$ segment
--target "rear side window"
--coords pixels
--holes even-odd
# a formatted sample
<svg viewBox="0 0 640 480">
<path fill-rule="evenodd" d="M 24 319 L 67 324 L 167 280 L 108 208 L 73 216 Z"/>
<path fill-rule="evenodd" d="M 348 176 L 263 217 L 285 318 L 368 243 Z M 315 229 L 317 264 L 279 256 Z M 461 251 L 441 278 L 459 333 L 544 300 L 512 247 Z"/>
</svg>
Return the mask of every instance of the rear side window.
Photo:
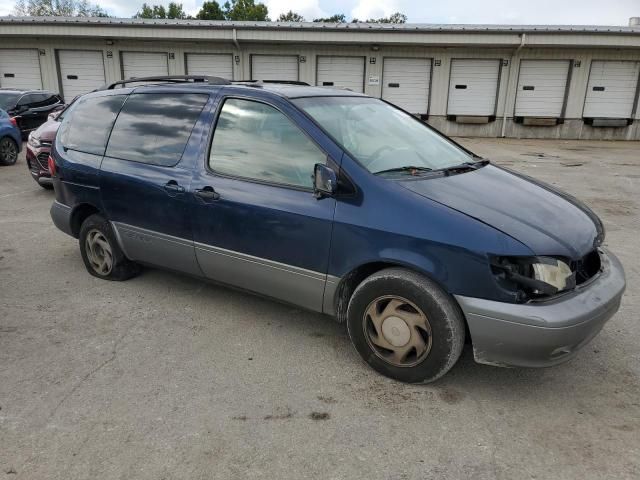
<svg viewBox="0 0 640 480">
<path fill-rule="evenodd" d="M 112 125 L 126 97 L 125 95 L 110 95 L 112 96 L 91 97 L 78 100 L 66 114 L 59 131 L 59 141 L 64 148 L 91 154 L 103 155 Z"/>
<path fill-rule="evenodd" d="M 137 162 L 153 164 L 161 166 L 174 166 L 179 162 L 194 127 L 208 99 L 208 95 L 184 93 L 168 94 L 143 93 L 130 95 L 120 113 L 114 126 L 106 152 L 106 156 Z"/>
</svg>

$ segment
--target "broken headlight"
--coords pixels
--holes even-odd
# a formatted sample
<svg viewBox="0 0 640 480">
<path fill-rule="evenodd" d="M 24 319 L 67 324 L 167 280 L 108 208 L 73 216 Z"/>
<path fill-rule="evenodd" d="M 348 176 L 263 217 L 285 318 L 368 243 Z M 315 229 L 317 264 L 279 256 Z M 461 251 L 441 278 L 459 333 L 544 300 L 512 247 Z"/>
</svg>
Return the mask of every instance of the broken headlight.
<svg viewBox="0 0 640 480">
<path fill-rule="evenodd" d="M 576 287 L 576 274 L 571 268 L 569 263 L 555 257 L 492 257 L 491 262 L 491 268 L 500 286 L 516 294 L 516 301 L 525 301 L 531 298 L 550 296 Z"/>
</svg>

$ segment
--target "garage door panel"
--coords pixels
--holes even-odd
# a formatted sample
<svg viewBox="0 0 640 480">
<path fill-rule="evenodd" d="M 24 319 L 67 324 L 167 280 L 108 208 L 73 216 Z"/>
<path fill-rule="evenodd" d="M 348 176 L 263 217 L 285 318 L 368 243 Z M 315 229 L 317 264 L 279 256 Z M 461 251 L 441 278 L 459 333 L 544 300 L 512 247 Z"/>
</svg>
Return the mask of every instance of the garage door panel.
<svg viewBox="0 0 640 480">
<path fill-rule="evenodd" d="M 451 115 L 467 115 L 490 116 L 495 114 L 496 99 L 500 68 L 500 60 L 472 59 L 453 59 L 451 63 L 451 72 L 447 113 Z"/>
<path fill-rule="evenodd" d="M 78 95 L 84 94 L 98 88 L 106 83 L 103 56 L 102 51 L 91 51 L 59 50 L 57 53 L 59 70 L 63 96 L 66 102 L 69 102 Z"/>
<path fill-rule="evenodd" d="M 365 57 L 323 56 L 317 56 L 317 65 L 316 84 L 320 86 L 331 86 L 339 88 L 346 88 L 356 92 L 362 93 L 364 91 Z"/>
<path fill-rule="evenodd" d="M 251 74 L 252 80 L 275 80 L 298 81 L 299 77 L 299 61 L 297 55 L 259 55 L 255 54 L 251 56 Z"/>
<path fill-rule="evenodd" d="M 637 88 L 640 69 L 640 62 L 624 61 L 592 61 L 584 108 L 583 116 L 587 118 L 631 118 Z"/>
<path fill-rule="evenodd" d="M 561 118 L 566 92 L 570 62 L 566 60 L 521 60 L 516 97 L 515 116 L 520 117 L 542 117 Z"/>
<path fill-rule="evenodd" d="M 42 89 L 42 80 L 39 59 L 39 52 L 35 49 L 0 49 L 0 87 L 5 88 L 32 89 Z"/>
<path fill-rule="evenodd" d="M 233 78 L 233 59 L 231 54 L 205 54 L 187 53 L 186 58 L 187 74 L 192 75 L 205 75 L 216 76 L 232 80 Z"/>
<path fill-rule="evenodd" d="M 122 52 L 122 67 L 124 79 L 138 78 L 152 76 L 168 75 L 168 57 L 167 53 L 161 52 Z"/>
<path fill-rule="evenodd" d="M 426 114 L 428 110 L 431 69 L 431 59 L 421 58 L 389 58 L 383 59 L 382 98 L 387 101 L 413 114 Z"/>
</svg>

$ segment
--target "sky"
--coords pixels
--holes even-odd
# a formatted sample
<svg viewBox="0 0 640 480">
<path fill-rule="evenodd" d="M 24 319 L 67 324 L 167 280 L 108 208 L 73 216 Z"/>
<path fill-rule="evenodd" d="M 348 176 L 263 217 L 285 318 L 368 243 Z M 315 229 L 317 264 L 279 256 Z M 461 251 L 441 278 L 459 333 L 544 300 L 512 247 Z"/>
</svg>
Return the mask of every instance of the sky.
<svg viewBox="0 0 640 480">
<path fill-rule="evenodd" d="M 270 18 L 276 19 L 278 15 L 291 9 L 301 14 L 308 20 L 337 13 L 344 13 L 348 19 L 355 18 L 363 19 L 387 16 L 397 11 L 407 14 L 409 23 L 478 23 L 501 24 L 569 24 L 592 25 L 627 25 L 629 17 L 640 16 L 640 0 L 440 0 L 261 0 L 268 6 Z M 144 0 L 96 0 L 111 16 L 130 17 L 135 14 Z M 196 14 L 204 0 L 181 0 L 185 9 L 190 14 Z M 11 14 L 15 0 L 0 0 L 0 15 Z M 146 0 L 152 4 L 167 4 L 170 0 Z M 224 0 L 218 0 L 221 5 Z"/>
</svg>

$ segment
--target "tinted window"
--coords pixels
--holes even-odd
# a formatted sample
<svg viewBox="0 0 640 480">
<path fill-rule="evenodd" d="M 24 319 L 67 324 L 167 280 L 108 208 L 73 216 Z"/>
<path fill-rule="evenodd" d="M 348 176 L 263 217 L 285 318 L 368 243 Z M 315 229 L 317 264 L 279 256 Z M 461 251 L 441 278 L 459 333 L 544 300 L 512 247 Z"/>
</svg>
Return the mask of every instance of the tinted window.
<svg viewBox="0 0 640 480">
<path fill-rule="evenodd" d="M 171 94 L 133 94 L 129 96 L 113 128 L 106 154 L 108 156 L 122 159 L 165 166 L 173 166 L 179 162 L 194 126 L 202 110 L 208 99 L 208 95 L 183 93 Z"/>
<path fill-rule="evenodd" d="M 28 94 L 21 97 L 17 104 L 17 105 L 22 106 L 28 105 L 32 103 L 35 99 L 35 95 L 31 94 Z"/>
<path fill-rule="evenodd" d="M 59 131 L 59 140 L 64 148 L 99 155 L 103 155 L 112 125 L 126 97 L 124 94 L 107 96 L 83 98 L 76 102 L 66 114 Z"/>
<path fill-rule="evenodd" d="M 11 93 L 0 93 L 0 108 L 6 110 L 11 109 L 16 106 L 17 101 L 21 94 Z"/>
<path fill-rule="evenodd" d="M 283 114 L 273 107 L 258 102 L 236 99 L 229 99 L 224 104 L 217 123 L 210 154 L 209 165 L 216 172 L 253 179 L 311 188 L 313 171 L 315 163 L 325 163 L 326 155 L 297 127 Z"/>
</svg>

